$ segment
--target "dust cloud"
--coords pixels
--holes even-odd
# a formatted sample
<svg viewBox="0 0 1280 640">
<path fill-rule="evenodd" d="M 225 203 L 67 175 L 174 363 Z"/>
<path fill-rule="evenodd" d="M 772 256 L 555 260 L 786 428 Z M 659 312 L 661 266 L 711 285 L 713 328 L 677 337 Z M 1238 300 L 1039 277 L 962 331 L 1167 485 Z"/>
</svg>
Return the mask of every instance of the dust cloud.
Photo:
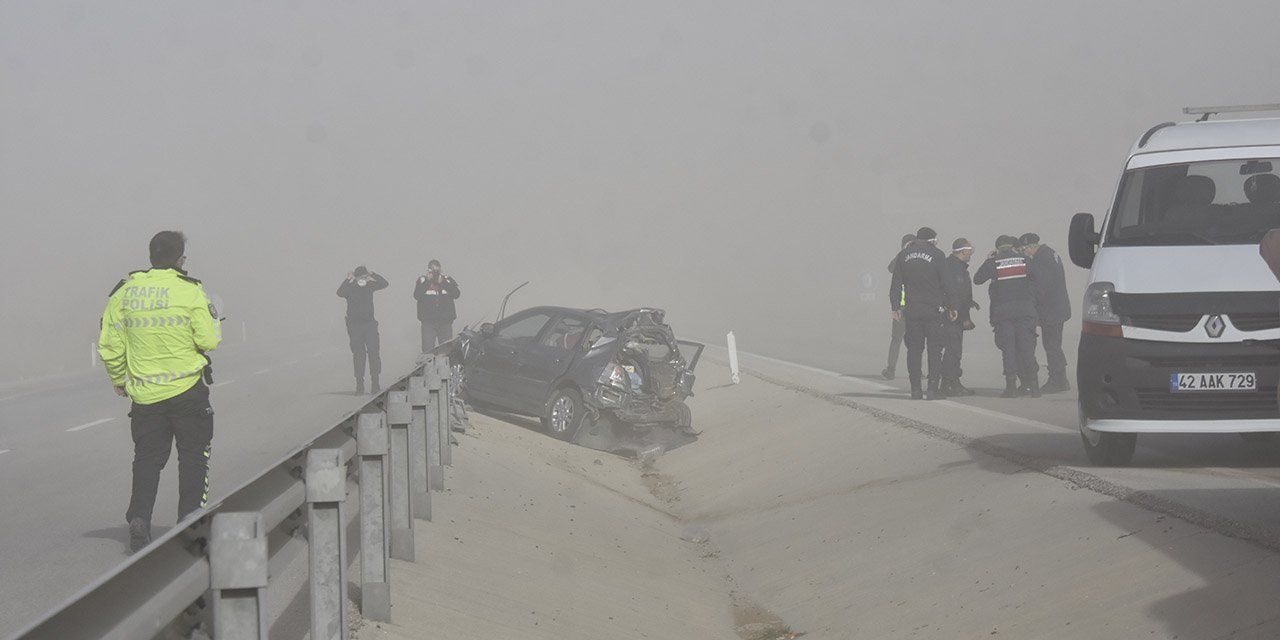
<svg viewBox="0 0 1280 640">
<path fill-rule="evenodd" d="M 516 3 L 324 2 L 110 3 L 53 1 L 0 3 L 0 321 L 1 382 L 88 371 L 101 308 L 111 287 L 130 270 L 146 267 L 146 242 L 157 229 L 181 229 L 189 235 L 189 270 L 225 300 L 228 344 L 344 347 L 342 301 L 333 294 L 344 274 L 361 263 L 389 278 L 392 287 L 376 298 L 384 336 L 411 346 L 416 330 L 411 282 L 437 257 L 462 286 L 461 322 L 493 318 L 504 292 L 528 279 L 511 308 L 542 304 L 612 308 L 661 305 L 679 334 L 715 339 L 734 328 L 744 348 L 773 355 L 826 354 L 876 372 L 887 322 L 886 265 L 901 235 L 926 223 L 938 229 L 943 246 L 963 234 L 984 254 L 997 234 L 1034 231 L 1065 255 L 1066 222 L 1075 211 L 1105 212 L 1126 150 L 1147 126 L 1181 117 L 1183 105 L 1272 102 L 1272 26 L 1280 15 L 1276 2 L 770 2 Z M 1085 274 L 1069 269 L 1077 293 Z"/>
</svg>

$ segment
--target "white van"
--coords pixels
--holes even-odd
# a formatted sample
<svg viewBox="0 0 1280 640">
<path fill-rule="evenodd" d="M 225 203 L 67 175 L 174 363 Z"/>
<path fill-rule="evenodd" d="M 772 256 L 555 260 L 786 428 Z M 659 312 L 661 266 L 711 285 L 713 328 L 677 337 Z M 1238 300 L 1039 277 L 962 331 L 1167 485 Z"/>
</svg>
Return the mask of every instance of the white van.
<svg viewBox="0 0 1280 640">
<path fill-rule="evenodd" d="M 1210 121 L 1211 114 L 1280 109 L 1280 105 L 1184 109 L 1201 117 L 1194 122 L 1160 124 L 1147 131 L 1132 148 L 1111 209 L 1097 231 L 1092 214 L 1076 214 L 1070 225 L 1069 252 L 1073 263 L 1091 270 L 1084 298 L 1077 375 L 1081 437 L 1090 461 L 1099 465 L 1126 465 L 1132 460 L 1138 433 L 1239 433 L 1247 440 L 1261 440 L 1280 432 L 1277 384 L 1280 379 L 1280 284 L 1259 254 L 1259 241 L 1271 228 L 1280 228 L 1280 118 Z"/>
</svg>

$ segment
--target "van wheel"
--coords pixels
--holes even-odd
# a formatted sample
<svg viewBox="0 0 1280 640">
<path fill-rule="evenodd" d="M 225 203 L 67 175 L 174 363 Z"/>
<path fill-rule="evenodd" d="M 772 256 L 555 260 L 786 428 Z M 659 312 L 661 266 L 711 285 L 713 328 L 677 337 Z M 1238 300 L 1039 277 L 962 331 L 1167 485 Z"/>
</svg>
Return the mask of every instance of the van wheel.
<svg viewBox="0 0 1280 640">
<path fill-rule="evenodd" d="M 546 403 L 542 422 L 548 434 L 558 439 L 566 441 L 571 440 L 580 427 L 585 416 L 585 410 L 580 394 L 573 388 L 563 388 L 555 391 Z"/>
<path fill-rule="evenodd" d="M 1135 452 L 1137 434 L 1131 433 L 1115 433 L 1095 431 L 1087 427 L 1085 419 L 1082 412 L 1079 421 L 1079 429 L 1086 454 L 1090 462 L 1096 466 L 1126 466 L 1131 462 Z"/>
</svg>

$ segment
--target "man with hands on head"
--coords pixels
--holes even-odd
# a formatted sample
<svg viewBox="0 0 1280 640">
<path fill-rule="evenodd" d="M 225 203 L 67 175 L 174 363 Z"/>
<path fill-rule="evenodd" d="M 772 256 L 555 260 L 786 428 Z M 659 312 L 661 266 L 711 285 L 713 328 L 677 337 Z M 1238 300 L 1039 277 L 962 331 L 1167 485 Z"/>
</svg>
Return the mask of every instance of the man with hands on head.
<svg viewBox="0 0 1280 640">
<path fill-rule="evenodd" d="M 453 322 L 457 316 L 454 300 L 460 297 L 460 290 L 456 281 L 451 277 L 442 273 L 440 260 L 432 259 L 428 265 L 428 273 L 418 278 L 413 294 L 417 304 L 417 316 L 421 324 L 421 353 L 428 353 L 436 346 L 451 339 L 453 335 Z"/>
<path fill-rule="evenodd" d="M 362 265 L 349 272 L 337 291 L 337 295 L 347 300 L 346 322 L 353 359 L 357 396 L 365 393 L 364 381 L 365 365 L 367 358 L 371 382 L 371 391 L 376 394 L 380 392 L 379 376 L 381 371 L 380 340 L 373 302 L 373 293 L 386 288 L 389 283 L 385 278 Z"/>
</svg>

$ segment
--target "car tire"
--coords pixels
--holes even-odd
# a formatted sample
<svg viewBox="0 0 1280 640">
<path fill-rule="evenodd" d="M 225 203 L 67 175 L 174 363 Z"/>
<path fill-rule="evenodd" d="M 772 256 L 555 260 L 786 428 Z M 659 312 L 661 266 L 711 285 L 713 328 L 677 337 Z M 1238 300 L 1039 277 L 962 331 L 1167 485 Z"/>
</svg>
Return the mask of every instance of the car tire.
<svg viewBox="0 0 1280 640">
<path fill-rule="evenodd" d="M 1131 462 L 1135 452 L 1137 433 L 1116 433 L 1096 431 L 1088 428 L 1082 411 L 1079 420 L 1079 428 L 1082 441 L 1089 461 L 1096 466 L 1126 466 Z"/>
<path fill-rule="evenodd" d="M 574 388 L 561 388 L 553 392 L 546 403 L 542 420 L 544 428 L 549 435 L 563 441 L 571 441 L 581 426 L 586 412 L 581 396 Z"/>
</svg>

